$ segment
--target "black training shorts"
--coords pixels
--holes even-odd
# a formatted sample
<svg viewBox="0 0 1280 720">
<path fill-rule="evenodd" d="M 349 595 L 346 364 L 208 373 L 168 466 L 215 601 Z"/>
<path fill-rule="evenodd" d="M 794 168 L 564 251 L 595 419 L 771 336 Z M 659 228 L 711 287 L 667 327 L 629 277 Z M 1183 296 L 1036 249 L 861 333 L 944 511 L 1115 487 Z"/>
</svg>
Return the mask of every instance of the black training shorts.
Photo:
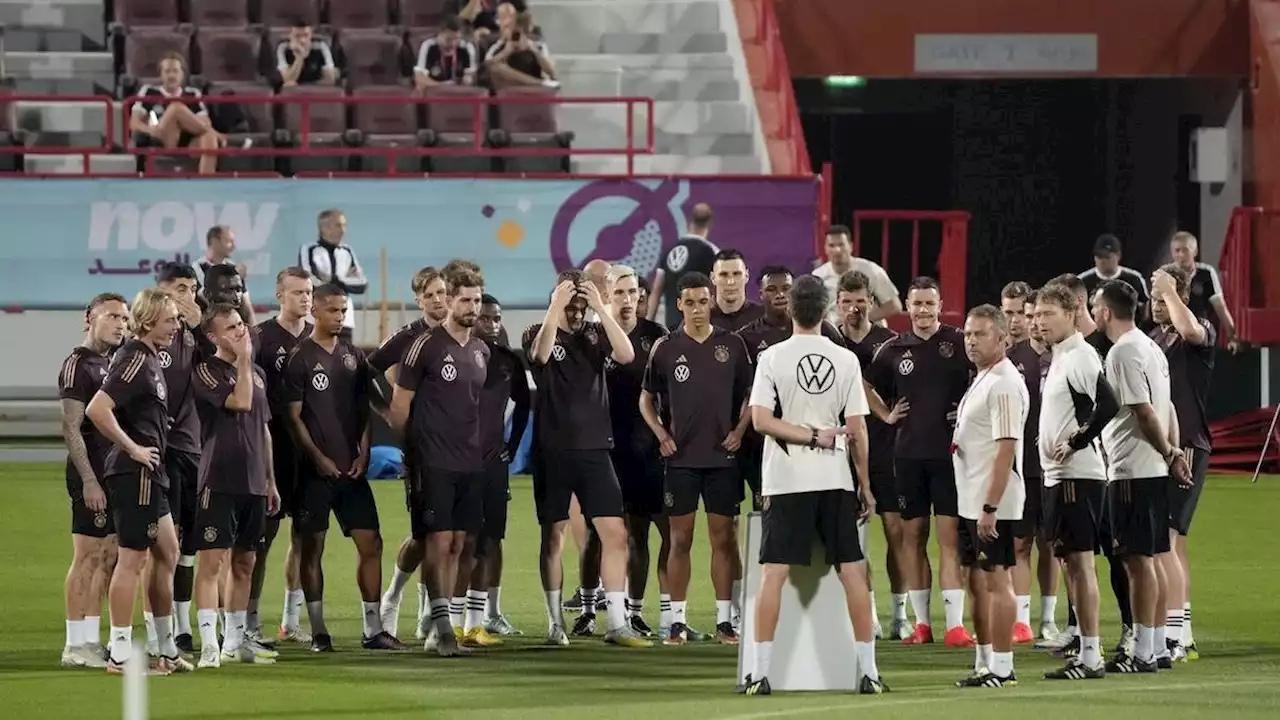
<svg viewBox="0 0 1280 720">
<path fill-rule="evenodd" d="M 666 468 L 664 485 L 664 502 L 668 515 L 678 517 L 696 512 L 701 497 L 705 513 L 735 518 L 740 514 L 741 504 L 744 498 L 743 482 L 735 465 L 717 468 Z"/>
<path fill-rule="evenodd" d="M 623 507 L 621 490 L 608 450 L 563 450 L 547 453 L 542 459 L 541 471 L 534 474 L 534 491 L 539 523 L 544 526 L 567 520 L 571 498 L 576 496 L 583 515 L 588 519 L 602 517 L 623 517 Z"/>
<path fill-rule="evenodd" d="M 1045 488 L 1045 534 L 1052 546 L 1055 557 L 1062 558 L 1074 553 L 1096 553 L 1102 550 L 1107 539 L 1104 533 L 1107 510 L 1106 482 L 1102 480 L 1078 479 L 1062 479 L 1054 487 Z"/>
<path fill-rule="evenodd" d="M 898 458 L 894 467 L 898 509 L 905 521 L 929 517 L 931 510 L 935 516 L 958 517 L 958 501 L 953 466 L 951 458 L 937 459 L 922 459 Z"/>
<path fill-rule="evenodd" d="M 843 490 L 816 491 L 773 495 L 765 498 L 762 520 L 762 532 L 759 560 L 761 564 L 778 564 L 800 566 L 809 566 L 813 559 L 815 542 L 821 542 L 824 549 L 824 563 L 838 568 L 841 564 L 861 562 L 865 557 L 858 541 L 858 517 L 861 505 L 855 492 Z"/>
<path fill-rule="evenodd" d="M 1192 487 L 1184 488 L 1176 482 L 1170 482 L 1168 488 L 1168 501 L 1170 513 L 1170 528 L 1183 537 L 1188 535 L 1193 517 L 1206 481 L 1210 457 L 1209 452 L 1193 448 L 1183 448 L 1191 471 Z"/>
<path fill-rule="evenodd" d="M 234 549 L 242 551 L 259 551 L 264 542 L 268 503 L 266 497 L 244 493 L 232 493 L 216 492 L 206 487 L 198 493 L 198 503 L 195 530 L 191 534 L 195 536 L 194 545 L 196 551 Z"/>
<path fill-rule="evenodd" d="M 1125 479 L 1114 481 L 1110 488 L 1110 510 L 1112 538 L 1115 554 L 1120 557 L 1138 556 L 1153 557 L 1170 551 L 1168 487 L 1173 481 L 1166 477 Z"/>
<path fill-rule="evenodd" d="M 367 479 L 342 477 L 332 480 L 321 477 L 308 468 L 300 476 L 300 496 L 297 501 L 297 511 L 294 518 L 295 532 L 302 534 L 322 533 L 328 530 L 330 511 L 335 516 L 344 535 L 349 537 L 356 530 L 379 531 L 380 525 L 374 494 Z"/>
<path fill-rule="evenodd" d="M 958 529 L 960 558 L 962 566 L 980 569 L 987 572 L 1015 567 L 1016 563 L 1016 555 L 1014 545 L 1014 521 L 1004 520 L 996 520 L 997 537 L 989 541 L 982 539 L 979 535 L 977 521 L 961 517 Z"/>
<path fill-rule="evenodd" d="M 133 550 L 148 550 L 154 545 L 159 531 L 159 520 L 170 513 L 166 489 L 158 482 L 154 471 L 141 467 L 129 472 L 108 476 L 105 482 L 120 547 Z"/>
</svg>

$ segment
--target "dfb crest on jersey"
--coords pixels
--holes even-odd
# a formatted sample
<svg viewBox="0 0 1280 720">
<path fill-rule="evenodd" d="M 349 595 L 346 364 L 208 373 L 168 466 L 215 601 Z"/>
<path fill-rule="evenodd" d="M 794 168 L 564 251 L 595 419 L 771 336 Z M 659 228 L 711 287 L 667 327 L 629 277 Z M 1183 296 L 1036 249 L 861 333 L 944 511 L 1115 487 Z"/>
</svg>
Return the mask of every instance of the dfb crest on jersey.
<svg viewBox="0 0 1280 720">
<path fill-rule="evenodd" d="M 690 376 L 690 371 L 688 365 L 684 364 L 678 364 L 673 371 L 673 376 L 676 381 L 682 383 L 686 382 Z"/>
<path fill-rule="evenodd" d="M 948 341 L 941 341 L 938 346 L 939 355 L 944 358 L 951 358 L 954 354 L 954 345 Z"/>
<path fill-rule="evenodd" d="M 485 359 L 483 354 L 480 350 L 476 350 L 474 353 L 475 362 L 478 367 L 483 369 L 485 366 Z"/>
<path fill-rule="evenodd" d="M 167 388 L 162 376 L 157 376 L 155 379 L 155 383 L 156 395 L 160 401 L 167 401 Z"/>
<path fill-rule="evenodd" d="M 259 375 L 255 374 L 254 377 L 254 382 L 255 386 L 259 389 L 264 389 L 264 383 L 262 379 Z"/>
<path fill-rule="evenodd" d="M 558 362 L 563 362 L 566 356 L 566 351 L 562 345 L 556 344 L 558 345 L 553 346 L 552 353 L 552 357 Z"/>
<path fill-rule="evenodd" d="M 343 364 L 346 369 L 350 371 L 355 371 L 357 367 L 357 361 L 353 354 L 345 354 L 343 357 Z"/>
<path fill-rule="evenodd" d="M 804 392 L 813 395 L 823 394 L 833 387 L 835 379 L 834 363 L 823 354 L 811 353 L 802 357 L 797 365 L 796 372 L 797 383 Z"/>
<path fill-rule="evenodd" d="M 318 391 L 326 391 L 330 383 L 327 373 L 319 372 L 313 375 L 311 383 L 314 389 Z"/>
<path fill-rule="evenodd" d="M 453 382 L 457 377 L 457 370 L 455 365 L 451 364 L 444 364 L 441 369 L 441 377 L 447 382 Z"/>
<path fill-rule="evenodd" d="M 588 328 L 584 333 L 584 336 L 590 344 L 595 345 L 599 343 L 599 337 L 596 331 L 592 328 Z"/>
<path fill-rule="evenodd" d="M 681 244 L 672 247 L 667 256 L 666 261 L 667 269 L 671 272 L 679 272 L 685 267 L 689 260 L 689 251 L 687 246 Z"/>
<path fill-rule="evenodd" d="M 216 541 L 218 534 L 216 527 L 209 526 L 203 529 L 203 537 L 206 543 L 212 543 Z"/>
<path fill-rule="evenodd" d="M 723 345 L 717 345 L 714 350 L 714 356 L 717 361 L 721 363 L 724 363 L 728 361 L 730 357 L 730 352 L 727 346 Z"/>
<path fill-rule="evenodd" d="M 898 365 L 898 371 L 900 375 L 906 376 L 911 374 L 914 369 L 914 362 L 909 358 L 903 358 Z"/>
<path fill-rule="evenodd" d="M 640 340 L 640 346 L 643 352 L 647 353 L 651 350 L 652 346 L 652 342 L 649 337 L 645 337 Z"/>
<path fill-rule="evenodd" d="M 165 369 L 169 368 L 172 364 L 173 360 L 172 356 L 168 350 L 158 350 L 157 356 L 160 366 Z"/>
</svg>

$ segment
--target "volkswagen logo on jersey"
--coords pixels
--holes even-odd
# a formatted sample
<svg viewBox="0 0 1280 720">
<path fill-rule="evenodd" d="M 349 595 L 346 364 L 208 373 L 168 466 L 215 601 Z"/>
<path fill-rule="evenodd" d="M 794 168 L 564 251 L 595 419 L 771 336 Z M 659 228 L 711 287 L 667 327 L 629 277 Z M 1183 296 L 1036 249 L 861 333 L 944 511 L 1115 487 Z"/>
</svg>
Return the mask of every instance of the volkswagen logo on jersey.
<svg viewBox="0 0 1280 720">
<path fill-rule="evenodd" d="M 441 370 L 441 377 L 447 382 L 452 382 L 456 379 L 457 375 L 456 367 L 452 364 L 444 364 Z"/>
<path fill-rule="evenodd" d="M 689 251 L 687 247 L 683 245 L 675 245 L 668 253 L 666 259 L 666 264 L 668 271 L 675 273 L 683 269 L 689 260 Z"/>
<path fill-rule="evenodd" d="M 676 381 L 682 383 L 686 382 L 689 379 L 690 373 L 688 365 L 681 364 L 676 366 L 673 372 L 673 375 Z"/>
<path fill-rule="evenodd" d="M 318 391 L 325 391 L 329 386 L 329 379 L 325 373 L 321 372 L 314 375 L 311 382 L 314 389 Z"/>
<path fill-rule="evenodd" d="M 797 366 L 796 373 L 797 381 L 801 389 L 812 395 L 822 394 L 831 389 L 834 384 L 835 376 L 833 363 L 825 355 L 817 354 L 809 354 L 802 357 Z"/>
<path fill-rule="evenodd" d="M 166 350 L 160 350 L 157 355 L 161 367 L 167 369 L 172 365 L 172 355 Z"/>
<path fill-rule="evenodd" d="M 553 358 L 558 362 L 564 361 L 566 354 L 566 352 L 563 346 L 556 344 L 558 345 L 553 346 L 552 353 Z"/>
</svg>

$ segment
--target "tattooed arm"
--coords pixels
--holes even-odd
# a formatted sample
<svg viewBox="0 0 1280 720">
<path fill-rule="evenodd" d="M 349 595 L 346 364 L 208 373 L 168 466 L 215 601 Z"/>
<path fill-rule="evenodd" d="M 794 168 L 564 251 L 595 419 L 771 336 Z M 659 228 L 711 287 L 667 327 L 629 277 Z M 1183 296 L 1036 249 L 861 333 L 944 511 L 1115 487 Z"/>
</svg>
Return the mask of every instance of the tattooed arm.
<svg viewBox="0 0 1280 720">
<path fill-rule="evenodd" d="M 91 509 L 97 511 L 105 509 L 105 496 L 88 456 L 88 450 L 81 429 L 85 419 L 85 404 L 78 400 L 64 398 L 60 400 L 62 413 L 61 428 L 69 459 L 81 479 L 86 505 Z"/>
</svg>

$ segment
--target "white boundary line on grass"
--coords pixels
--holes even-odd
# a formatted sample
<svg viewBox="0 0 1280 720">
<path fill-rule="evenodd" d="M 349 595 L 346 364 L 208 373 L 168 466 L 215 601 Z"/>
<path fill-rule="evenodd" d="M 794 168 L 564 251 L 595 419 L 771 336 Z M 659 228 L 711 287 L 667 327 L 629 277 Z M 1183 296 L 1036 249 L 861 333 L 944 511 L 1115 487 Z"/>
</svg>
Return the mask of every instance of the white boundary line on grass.
<svg viewBox="0 0 1280 720">
<path fill-rule="evenodd" d="M 754 720 L 779 717 L 788 717 L 851 709 L 878 710 L 882 708 L 932 704 L 942 702 L 952 703 L 960 699 L 975 699 L 979 697 L 999 697 L 1003 699 L 1036 699 L 1058 697 L 1112 695 L 1129 693 L 1184 691 L 1214 688 L 1228 688 L 1258 685 L 1276 685 L 1276 679 L 1257 679 L 1248 680 L 1152 685 L 1086 683 L 1088 690 L 1061 690 L 1025 691 L 1021 688 L 1011 689 L 1006 693 L 991 695 L 980 691 L 966 692 L 956 688 L 926 688 L 922 692 L 937 693 L 926 697 L 908 697 L 866 701 L 860 704 L 851 695 L 845 703 L 817 706 L 801 707 L 725 716 L 725 720 Z M 1080 684 L 1067 681 L 1063 682 L 1073 686 Z"/>
</svg>

